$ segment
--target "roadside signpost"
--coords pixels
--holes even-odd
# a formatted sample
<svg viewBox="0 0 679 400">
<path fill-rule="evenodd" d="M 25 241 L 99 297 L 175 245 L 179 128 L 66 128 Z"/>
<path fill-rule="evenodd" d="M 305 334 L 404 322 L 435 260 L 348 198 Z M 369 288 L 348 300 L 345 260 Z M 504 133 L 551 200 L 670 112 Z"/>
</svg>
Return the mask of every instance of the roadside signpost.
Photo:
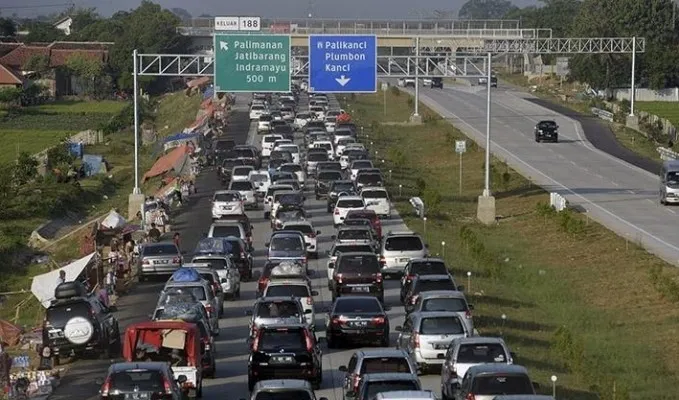
<svg viewBox="0 0 679 400">
<path fill-rule="evenodd" d="M 217 31 L 261 31 L 261 17 L 253 17 L 225 16 L 223 17 L 215 17 L 214 22 L 214 29 Z"/>
<path fill-rule="evenodd" d="M 289 35 L 266 35 L 214 34 L 214 76 L 215 92 L 289 92 L 291 83 L 290 72 L 291 47 Z"/>
<path fill-rule="evenodd" d="M 375 35 L 309 35 L 309 92 L 338 93 L 375 93 L 377 89 L 377 40 Z"/>
<path fill-rule="evenodd" d="M 456 152 L 459 156 L 459 193 L 461 196 L 462 192 L 462 183 L 463 179 L 462 166 L 462 157 L 463 155 L 466 151 L 466 141 L 464 140 L 456 140 L 455 143 L 455 150 Z"/>
</svg>

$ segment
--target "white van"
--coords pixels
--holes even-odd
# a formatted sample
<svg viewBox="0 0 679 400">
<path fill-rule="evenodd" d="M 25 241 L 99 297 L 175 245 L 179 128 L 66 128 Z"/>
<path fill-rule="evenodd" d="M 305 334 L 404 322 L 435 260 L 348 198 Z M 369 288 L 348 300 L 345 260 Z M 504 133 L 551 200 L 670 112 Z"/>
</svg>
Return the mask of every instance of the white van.
<svg viewBox="0 0 679 400">
<path fill-rule="evenodd" d="M 386 187 L 366 186 L 361 189 L 360 194 L 364 201 L 366 206 L 365 209 L 372 210 L 380 217 L 385 218 L 389 218 L 391 214 L 391 203 Z"/>
<path fill-rule="evenodd" d="M 670 160 L 663 163 L 660 174 L 660 183 L 659 200 L 662 205 L 675 204 L 679 203 L 679 160 Z"/>
</svg>

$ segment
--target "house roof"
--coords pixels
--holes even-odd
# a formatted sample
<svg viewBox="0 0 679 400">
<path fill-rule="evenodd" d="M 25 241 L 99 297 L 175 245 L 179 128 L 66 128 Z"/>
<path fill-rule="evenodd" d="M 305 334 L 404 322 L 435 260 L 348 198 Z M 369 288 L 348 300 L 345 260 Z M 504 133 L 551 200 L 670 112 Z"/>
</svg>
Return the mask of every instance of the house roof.
<svg viewBox="0 0 679 400">
<path fill-rule="evenodd" d="M 0 64 L 0 85 L 9 85 L 22 84 L 23 82 L 21 78 L 10 68 Z"/>
<path fill-rule="evenodd" d="M 23 44 L 21 43 L 9 42 L 0 42 L 0 57 L 4 56 L 18 47 L 23 46 Z"/>
<path fill-rule="evenodd" d="M 100 48 L 94 49 L 87 45 L 81 46 L 84 48 L 76 48 L 75 43 L 71 42 L 68 46 L 72 48 L 59 48 L 59 42 L 55 42 L 47 46 L 24 45 L 18 46 L 0 58 L 0 62 L 6 66 L 19 70 L 34 56 L 40 56 L 49 57 L 49 67 L 56 67 L 65 65 L 69 57 L 76 54 L 81 55 L 86 58 L 102 62 L 106 62 L 108 57 L 108 50 Z M 98 46 L 103 46 L 100 42 Z"/>
<path fill-rule="evenodd" d="M 56 26 L 60 24 L 69 20 L 72 20 L 72 17 L 68 16 L 66 16 L 58 20 L 53 23 L 53 26 Z"/>
</svg>

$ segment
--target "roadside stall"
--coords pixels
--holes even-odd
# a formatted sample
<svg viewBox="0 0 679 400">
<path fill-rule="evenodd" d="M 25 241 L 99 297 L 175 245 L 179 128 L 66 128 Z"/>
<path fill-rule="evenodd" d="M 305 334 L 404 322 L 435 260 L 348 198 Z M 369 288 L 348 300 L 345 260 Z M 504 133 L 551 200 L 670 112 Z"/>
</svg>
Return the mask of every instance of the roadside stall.
<svg viewBox="0 0 679 400">
<path fill-rule="evenodd" d="M 196 132 L 182 132 L 167 137 L 164 141 L 163 147 L 163 151 L 166 152 L 171 150 L 182 145 L 187 145 L 191 146 L 195 149 L 201 147 L 201 136 Z"/>
<path fill-rule="evenodd" d="M 55 290 L 57 286 L 57 279 L 59 276 L 59 272 L 63 270 L 66 274 L 66 281 L 81 281 L 85 280 L 89 281 L 94 280 L 96 283 L 96 274 L 102 271 L 97 271 L 99 263 L 99 257 L 96 252 L 88 255 L 61 268 L 33 277 L 31 287 L 31 291 L 44 308 L 48 308 L 53 300 L 55 300 Z M 91 289 L 94 286 L 90 285 Z"/>
</svg>

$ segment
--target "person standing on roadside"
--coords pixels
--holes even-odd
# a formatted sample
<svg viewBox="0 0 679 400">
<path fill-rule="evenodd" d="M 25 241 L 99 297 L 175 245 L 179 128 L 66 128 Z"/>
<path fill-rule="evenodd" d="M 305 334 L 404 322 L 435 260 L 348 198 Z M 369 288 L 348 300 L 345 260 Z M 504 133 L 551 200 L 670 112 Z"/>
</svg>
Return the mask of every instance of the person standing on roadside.
<svg viewBox="0 0 679 400">
<path fill-rule="evenodd" d="M 157 228 L 155 223 L 151 223 L 151 229 L 148 231 L 147 235 L 149 239 L 153 242 L 158 242 L 160 239 L 162 234 L 161 233 L 159 229 Z"/>
<path fill-rule="evenodd" d="M 66 273 L 64 270 L 60 270 L 59 272 L 59 276 L 57 280 L 57 286 L 61 284 L 66 282 Z"/>
<path fill-rule="evenodd" d="M 175 232 L 173 236 L 173 241 L 177 248 L 181 250 L 180 241 L 180 234 L 179 232 Z"/>
</svg>

